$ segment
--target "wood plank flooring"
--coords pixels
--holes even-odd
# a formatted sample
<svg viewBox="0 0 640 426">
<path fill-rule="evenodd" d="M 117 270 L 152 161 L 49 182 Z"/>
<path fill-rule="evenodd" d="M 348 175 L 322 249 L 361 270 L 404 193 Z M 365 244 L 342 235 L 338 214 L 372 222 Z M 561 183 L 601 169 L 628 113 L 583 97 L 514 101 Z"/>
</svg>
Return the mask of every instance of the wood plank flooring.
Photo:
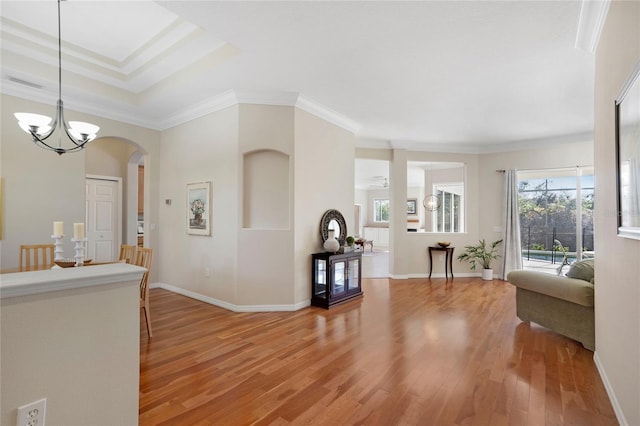
<svg viewBox="0 0 640 426">
<path fill-rule="evenodd" d="M 593 360 L 593 354 L 578 343 L 533 324 L 521 323 L 515 315 L 515 292 L 511 284 L 498 280 L 487 282 L 474 278 L 398 280 L 363 279 L 364 298 L 326 310 L 312 307 L 295 312 L 263 313 L 235 313 L 159 289 L 151 289 L 151 308 L 154 337 L 148 340 L 143 319 L 141 325 L 140 425 L 565 425 L 611 425 L 618 424 Z"/>
</svg>

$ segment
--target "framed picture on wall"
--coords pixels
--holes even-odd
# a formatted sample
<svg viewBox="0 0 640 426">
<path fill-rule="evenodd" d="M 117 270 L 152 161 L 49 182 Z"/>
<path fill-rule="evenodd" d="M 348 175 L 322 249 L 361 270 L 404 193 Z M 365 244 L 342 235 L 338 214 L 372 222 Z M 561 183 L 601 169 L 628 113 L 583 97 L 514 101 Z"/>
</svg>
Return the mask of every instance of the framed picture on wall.
<svg viewBox="0 0 640 426">
<path fill-rule="evenodd" d="M 193 235 L 211 235 L 211 213 L 212 209 L 211 202 L 212 195 L 211 182 L 200 182 L 198 183 L 191 183 L 187 184 L 187 233 Z"/>
<path fill-rule="evenodd" d="M 616 151 L 617 175 L 617 202 L 618 236 L 640 240 L 640 62 L 637 63 L 633 71 L 625 83 L 615 103 Z"/>
<path fill-rule="evenodd" d="M 417 199 L 408 199 L 407 202 L 407 214 L 412 215 L 418 214 L 417 213 L 416 207 L 417 205 Z"/>
</svg>

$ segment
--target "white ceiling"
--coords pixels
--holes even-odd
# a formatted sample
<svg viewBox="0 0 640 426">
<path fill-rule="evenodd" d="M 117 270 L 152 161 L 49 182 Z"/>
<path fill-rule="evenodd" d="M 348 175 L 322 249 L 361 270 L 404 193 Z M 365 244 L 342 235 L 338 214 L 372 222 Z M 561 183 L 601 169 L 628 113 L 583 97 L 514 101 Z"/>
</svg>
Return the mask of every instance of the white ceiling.
<svg viewBox="0 0 640 426">
<path fill-rule="evenodd" d="M 565 141 L 589 138 L 593 127 L 593 95 L 594 57 L 590 52 L 575 48 L 581 1 L 382 1 L 378 2 L 310 1 L 293 2 L 133 1 L 105 1 L 71 0 L 62 2 L 63 99 L 66 107 L 157 129 L 166 128 L 237 101 L 296 105 L 319 114 L 355 132 L 361 146 L 389 146 L 462 152 L 487 152 L 552 141 Z M 1 92 L 52 103 L 52 115 L 57 92 L 57 48 L 56 1 L 1 1 Z"/>
</svg>

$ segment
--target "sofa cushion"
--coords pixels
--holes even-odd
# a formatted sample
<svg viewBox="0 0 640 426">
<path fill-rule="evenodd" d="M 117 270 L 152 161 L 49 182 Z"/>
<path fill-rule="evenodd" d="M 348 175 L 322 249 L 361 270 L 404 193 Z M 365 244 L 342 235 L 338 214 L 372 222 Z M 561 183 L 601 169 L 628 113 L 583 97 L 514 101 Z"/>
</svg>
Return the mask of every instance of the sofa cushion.
<svg viewBox="0 0 640 426">
<path fill-rule="evenodd" d="M 543 294 L 588 307 L 594 306 L 594 286 L 590 282 L 573 278 L 553 275 L 536 271 L 526 270 L 518 270 L 508 273 L 507 280 L 517 287 L 534 292 Z"/>
<path fill-rule="evenodd" d="M 585 281 L 592 282 L 594 275 L 594 259 L 585 259 L 571 264 L 570 269 L 567 271 L 566 276 L 571 278 L 580 279 Z"/>
</svg>

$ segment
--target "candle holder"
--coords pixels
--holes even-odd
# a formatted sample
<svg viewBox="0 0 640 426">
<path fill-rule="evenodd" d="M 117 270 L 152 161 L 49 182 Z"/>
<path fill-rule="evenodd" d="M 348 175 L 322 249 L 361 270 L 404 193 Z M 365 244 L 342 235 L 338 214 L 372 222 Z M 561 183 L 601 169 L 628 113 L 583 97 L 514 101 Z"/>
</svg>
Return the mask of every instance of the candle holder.
<svg viewBox="0 0 640 426">
<path fill-rule="evenodd" d="M 51 235 L 51 238 L 54 239 L 54 243 L 55 247 L 54 252 L 54 261 L 63 261 L 64 259 L 63 255 L 62 240 L 64 237 L 64 235 Z"/>
<path fill-rule="evenodd" d="M 76 238 L 72 238 L 71 241 L 74 242 L 75 255 L 74 258 L 76 267 L 83 266 L 85 257 L 85 244 L 88 240 L 88 238 L 82 238 L 78 239 Z"/>
</svg>

